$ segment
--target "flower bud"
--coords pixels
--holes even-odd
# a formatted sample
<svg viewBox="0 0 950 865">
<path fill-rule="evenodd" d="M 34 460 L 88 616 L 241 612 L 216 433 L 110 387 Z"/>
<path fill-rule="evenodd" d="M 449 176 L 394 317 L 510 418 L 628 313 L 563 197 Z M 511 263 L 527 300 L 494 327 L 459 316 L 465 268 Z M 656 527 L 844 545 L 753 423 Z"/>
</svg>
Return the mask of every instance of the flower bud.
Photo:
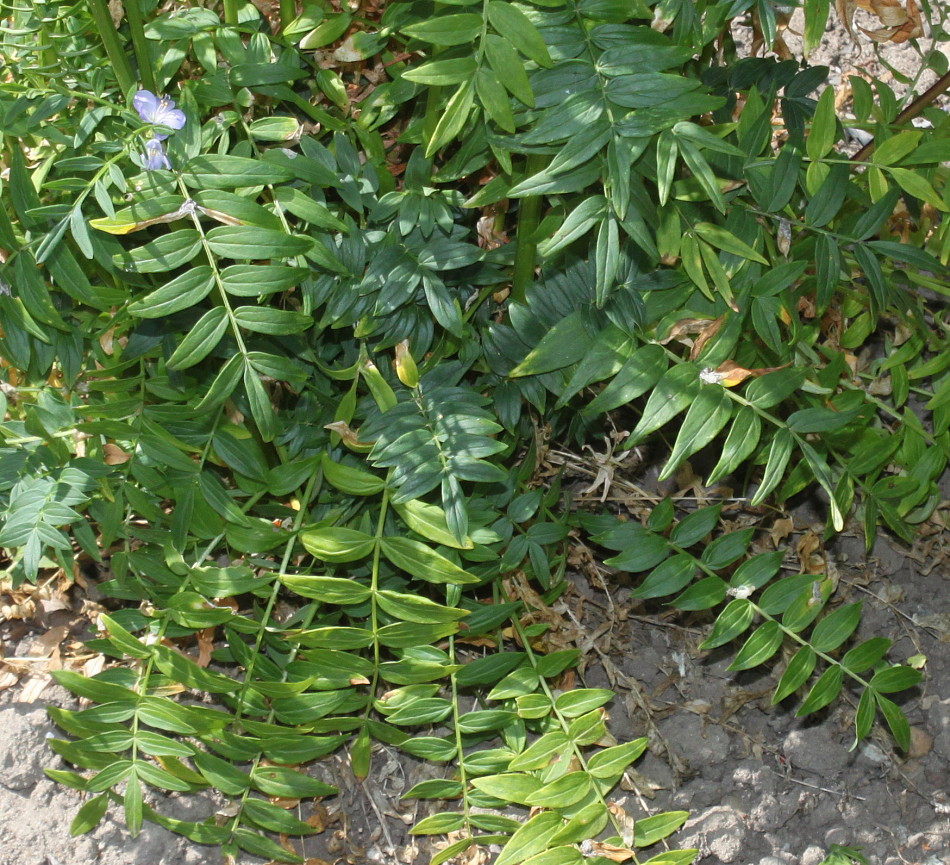
<svg viewBox="0 0 950 865">
<path fill-rule="evenodd" d="M 402 383 L 408 387 L 413 388 L 417 387 L 419 382 L 419 374 L 416 364 L 409 351 L 408 340 L 403 340 L 395 346 L 395 369 L 397 376 Z"/>
</svg>

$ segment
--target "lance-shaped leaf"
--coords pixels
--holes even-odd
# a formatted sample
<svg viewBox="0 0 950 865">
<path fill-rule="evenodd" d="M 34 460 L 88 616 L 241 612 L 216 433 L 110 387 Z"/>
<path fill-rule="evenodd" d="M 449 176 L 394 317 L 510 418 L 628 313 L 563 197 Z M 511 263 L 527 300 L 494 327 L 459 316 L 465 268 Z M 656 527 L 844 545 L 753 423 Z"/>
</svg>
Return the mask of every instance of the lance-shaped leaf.
<svg viewBox="0 0 950 865">
<path fill-rule="evenodd" d="M 708 444 L 717 436 L 732 414 L 733 401 L 721 387 L 709 386 L 700 391 L 690 407 L 676 440 L 671 454 L 657 480 L 662 481 L 670 477 L 684 460 Z"/>
</svg>

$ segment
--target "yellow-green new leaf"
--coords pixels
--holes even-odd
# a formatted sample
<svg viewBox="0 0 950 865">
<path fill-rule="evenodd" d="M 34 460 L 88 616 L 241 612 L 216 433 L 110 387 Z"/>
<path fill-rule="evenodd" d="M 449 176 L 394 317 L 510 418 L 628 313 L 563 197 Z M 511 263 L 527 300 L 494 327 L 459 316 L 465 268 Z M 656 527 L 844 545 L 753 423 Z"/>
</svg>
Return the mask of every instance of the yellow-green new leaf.
<svg viewBox="0 0 950 865">
<path fill-rule="evenodd" d="M 837 136 L 837 121 L 834 102 L 835 94 L 833 87 L 826 87 L 819 98 L 813 119 L 811 129 L 806 141 L 806 154 L 812 160 L 819 160 L 830 152 Z"/>
<path fill-rule="evenodd" d="M 429 157 L 436 153 L 439 149 L 455 139 L 467 120 L 474 104 L 475 90 L 474 77 L 462 83 L 449 99 L 444 112 L 435 129 L 430 140 L 426 146 L 425 155 Z"/>
<path fill-rule="evenodd" d="M 683 811 L 672 811 L 655 815 L 636 822 L 634 830 L 634 845 L 638 847 L 647 847 L 668 836 L 682 825 L 689 818 L 689 812 Z"/>
<path fill-rule="evenodd" d="M 369 496 L 381 492 L 385 485 L 384 480 L 371 473 L 334 461 L 325 452 L 322 456 L 321 463 L 326 480 L 340 491 L 349 495 Z"/>
<path fill-rule="evenodd" d="M 710 385 L 703 388 L 690 407 L 677 437 L 670 457 L 659 476 L 660 482 L 672 476 L 683 461 L 713 440 L 725 425 L 731 416 L 733 403 L 725 389 L 717 385 Z"/>
<path fill-rule="evenodd" d="M 750 669 L 763 663 L 775 654 L 781 645 L 784 635 L 778 623 L 771 619 L 759 626 L 748 638 L 734 660 L 727 669 L 731 671 Z"/>
<path fill-rule="evenodd" d="M 314 599 L 329 603 L 342 605 L 362 603 L 370 597 L 371 592 L 370 588 L 350 579 L 322 576 L 298 575 L 287 574 L 280 576 L 280 582 L 292 591 L 302 597 Z"/>
<path fill-rule="evenodd" d="M 588 761 L 588 771 L 592 777 L 603 780 L 619 777 L 631 763 L 638 759 L 647 747 L 648 740 L 645 736 L 629 742 L 607 748 L 591 756 Z"/>
<path fill-rule="evenodd" d="M 870 156 L 871 161 L 876 165 L 889 166 L 898 162 L 915 150 L 924 132 L 917 130 L 906 130 L 890 137 L 881 143 L 875 143 L 875 147 Z"/>
<path fill-rule="evenodd" d="M 403 79 L 416 83 L 434 86 L 443 86 L 461 83 L 475 74 L 478 68 L 475 59 L 471 56 L 442 60 L 432 60 L 406 70 L 402 75 Z"/>
<path fill-rule="evenodd" d="M 424 624 L 442 623 L 457 621 L 470 614 L 467 610 L 441 605 L 419 595 L 413 595 L 386 590 L 381 590 L 376 593 L 376 598 L 379 605 L 385 612 L 403 621 Z"/>
<path fill-rule="evenodd" d="M 551 838 L 560 827 L 561 818 L 558 813 L 551 811 L 543 811 L 532 818 L 514 833 L 495 862 L 495 865 L 516 865 L 546 849 Z"/>
<path fill-rule="evenodd" d="M 481 31 L 482 23 L 482 15 L 472 13 L 456 13 L 458 14 L 438 15 L 403 28 L 402 32 L 411 37 L 437 45 L 448 46 L 467 44 L 475 39 Z"/>
<path fill-rule="evenodd" d="M 691 865 L 694 861 L 699 851 L 696 849 L 684 849 L 682 850 L 668 851 L 660 854 L 648 860 L 642 865 Z"/>
<path fill-rule="evenodd" d="M 123 798 L 124 816 L 128 831 L 133 838 L 137 836 L 141 830 L 143 815 L 143 802 L 142 787 L 134 768 L 126 780 L 126 787 Z"/>
<path fill-rule="evenodd" d="M 188 688 L 213 693 L 232 693 L 240 688 L 240 683 L 226 676 L 211 672 L 201 667 L 189 658 L 161 645 L 152 646 L 156 666 L 170 678 Z"/>
<path fill-rule="evenodd" d="M 771 701 L 773 705 L 783 700 L 799 688 L 809 677 L 813 671 L 817 660 L 817 654 L 808 646 L 802 646 L 790 660 L 777 686 Z"/>
<path fill-rule="evenodd" d="M 608 689 L 590 688 L 569 691 L 557 697 L 555 704 L 556 709 L 567 718 L 574 718 L 606 704 L 614 697 L 614 692 Z"/>
<path fill-rule="evenodd" d="M 590 791 L 592 784 L 591 776 L 586 772 L 582 771 L 575 771 L 567 774 L 542 787 L 528 797 L 526 804 L 532 807 L 556 808 L 566 808 L 580 801 Z"/>
<path fill-rule="evenodd" d="M 549 849 L 524 860 L 523 865 L 581 865 L 586 859 L 575 846 L 561 845 Z"/>
<path fill-rule="evenodd" d="M 77 812 L 70 826 L 70 835 L 75 836 L 84 834 L 96 827 L 105 815 L 109 802 L 109 794 L 104 793 L 86 801 Z"/>
<path fill-rule="evenodd" d="M 303 530 L 298 537 L 307 551 L 320 560 L 329 562 L 340 563 L 356 561 L 363 558 L 371 553 L 376 540 L 371 536 L 360 531 L 343 527 L 324 527 Z"/>
<path fill-rule="evenodd" d="M 587 352 L 592 342 L 592 336 L 587 330 L 583 313 L 575 310 L 551 328 L 528 354 L 509 374 L 512 378 L 545 373 L 568 366 L 582 359 Z"/>
<path fill-rule="evenodd" d="M 734 254 L 740 257 L 766 265 L 770 264 L 768 260 L 746 243 L 721 226 L 706 222 L 699 222 L 694 227 L 695 232 L 702 238 L 712 245 L 726 252 Z"/>
<path fill-rule="evenodd" d="M 434 583 L 445 583 L 457 585 L 471 584 L 481 582 L 478 578 L 464 570 L 444 556 L 424 544 L 407 538 L 395 537 L 386 537 L 381 540 L 382 554 L 395 566 L 415 577 Z"/>
<path fill-rule="evenodd" d="M 542 36 L 523 12 L 512 4 L 503 0 L 490 0 L 488 7 L 488 18 L 493 28 L 504 37 L 519 51 L 542 67 L 551 67 L 553 63 Z"/>
<path fill-rule="evenodd" d="M 826 669 L 812 687 L 807 697 L 796 713 L 796 717 L 803 717 L 822 708 L 830 703 L 837 695 L 841 689 L 843 673 L 842 668 L 836 665 Z"/>
<path fill-rule="evenodd" d="M 471 549 L 475 546 L 470 537 L 466 537 L 462 543 L 458 542 L 453 533 L 449 531 L 444 510 L 435 505 L 429 504 L 417 499 L 412 499 L 404 502 L 392 503 L 393 507 L 411 530 L 435 543 L 459 549 Z"/>
<path fill-rule="evenodd" d="M 490 775 L 471 779 L 472 786 L 485 794 L 505 801 L 524 805 L 528 804 L 528 799 L 542 787 L 541 782 L 532 775 L 518 772 Z"/>
<path fill-rule="evenodd" d="M 445 812 L 431 815 L 416 823 L 409 832 L 413 835 L 439 835 L 459 830 L 464 824 L 465 820 L 464 814 L 453 812 Z"/>
<path fill-rule="evenodd" d="M 251 774 L 251 782 L 254 787 L 266 795 L 294 798 L 305 798 L 328 796 L 333 795 L 338 792 L 337 788 L 290 768 L 281 766 L 258 766 Z"/>
<path fill-rule="evenodd" d="M 553 731 L 542 736 L 509 763 L 509 769 L 515 771 L 539 769 L 544 767 L 554 760 L 563 756 L 570 750 L 570 743 L 566 735 L 560 731 Z"/>
<path fill-rule="evenodd" d="M 904 192 L 929 204 L 939 211 L 947 211 L 948 207 L 932 186 L 921 173 L 904 168 L 888 167 L 887 170 Z"/>
</svg>

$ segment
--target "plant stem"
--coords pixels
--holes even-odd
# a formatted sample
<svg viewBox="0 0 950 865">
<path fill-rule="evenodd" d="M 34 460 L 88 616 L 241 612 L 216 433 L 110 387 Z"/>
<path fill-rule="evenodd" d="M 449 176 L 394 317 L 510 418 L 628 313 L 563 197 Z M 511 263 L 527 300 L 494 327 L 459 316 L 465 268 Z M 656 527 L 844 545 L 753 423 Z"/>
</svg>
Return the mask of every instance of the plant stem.
<svg viewBox="0 0 950 865">
<path fill-rule="evenodd" d="M 144 88 L 159 96 L 148 43 L 144 33 L 144 20 L 138 0 L 126 0 L 124 6 L 138 68 L 139 76 Z"/>
<path fill-rule="evenodd" d="M 105 0 L 88 0 L 88 6 L 95 22 L 97 31 L 111 63 L 116 80 L 124 96 L 135 86 L 135 80 L 121 41 L 114 26 Z"/>
<path fill-rule="evenodd" d="M 237 0 L 224 0 L 224 15 L 225 23 L 232 26 L 236 26 L 238 23 L 238 14 L 239 6 Z"/>
<path fill-rule="evenodd" d="M 58 62 L 53 44 L 54 38 L 51 31 L 46 27 L 44 22 L 39 25 L 40 42 L 44 47 L 41 53 L 41 61 L 44 66 L 54 68 L 57 66 Z"/>
<path fill-rule="evenodd" d="M 527 286 L 533 278 L 536 259 L 537 241 L 533 236 L 539 225 L 542 202 L 542 195 L 535 195 L 522 199 L 518 214 L 515 258 L 512 277 L 511 298 L 513 302 L 524 303 Z M 531 176 L 544 168 L 547 163 L 546 155 L 532 154 L 527 157 L 526 162 L 527 175 Z"/>
<path fill-rule="evenodd" d="M 892 125 L 897 126 L 917 116 L 927 107 L 935 101 L 937 97 L 950 89 L 950 72 L 947 72 L 933 85 L 929 89 L 919 96 L 905 109 L 897 117 Z M 859 162 L 866 159 L 875 147 L 875 141 L 871 140 L 866 144 L 850 159 L 854 162 Z"/>
<path fill-rule="evenodd" d="M 427 86 L 423 128 L 423 144 L 427 147 L 432 138 L 440 118 L 440 98 L 443 88 L 439 86 Z M 436 58 L 442 51 L 442 47 L 435 46 L 431 57 Z M 438 15 L 441 4 L 436 2 L 433 6 L 433 15 Z"/>
<path fill-rule="evenodd" d="M 296 5 L 295 0 L 280 0 L 279 16 L 281 31 L 289 25 L 293 21 L 296 16 Z"/>
</svg>

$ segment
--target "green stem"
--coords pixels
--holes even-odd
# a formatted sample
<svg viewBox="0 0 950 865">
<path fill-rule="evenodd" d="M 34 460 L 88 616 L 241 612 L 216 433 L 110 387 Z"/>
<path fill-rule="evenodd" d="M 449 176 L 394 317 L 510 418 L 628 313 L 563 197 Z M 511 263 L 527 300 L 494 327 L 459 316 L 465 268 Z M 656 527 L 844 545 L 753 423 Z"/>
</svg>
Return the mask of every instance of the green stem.
<svg viewBox="0 0 950 865">
<path fill-rule="evenodd" d="M 427 91 L 425 112 L 423 126 L 423 141 L 426 145 L 432 138 L 440 118 L 440 99 L 442 88 L 439 86 L 430 86 Z"/>
<path fill-rule="evenodd" d="M 427 91 L 423 124 L 423 146 L 427 147 L 432 138 L 439 121 L 442 107 L 440 101 L 443 87 L 437 86 L 429 86 Z M 433 5 L 433 16 L 438 15 L 441 6 L 438 2 Z M 435 46 L 431 56 L 435 59 L 442 50 L 439 46 Z"/>
<path fill-rule="evenodd" d="M 226 25 L 237 26 L 238 22 L 238 17 L 239 5 L 238 0 L 224 0 L 224 16 Z"/>
<path fill-rule="evenodd" d="M 389 491 L 384 489 L 382 497 L 375 535 L 371 571 L 371 627 L 373 635 L 373 653 L 374 667 L 373 686 L 370 692 L 371 698 L 375 693 L 379 677 L 379 671 L 381 660 L 380 643 L 378 639 L 379 624 L 377 602 L 379 583 L 381 555 L 381 542 L 384 536 L 386 520 L 389 504 Z"/>
<path fill-rule="evenodd" d="M 456 674 L 451 674 L 450 679 L 450 684 L 452 696 L 453 718 L 452 728 L 454 732 L 458 775 L 463 790 L 462 803 L 462 811 L 467 829 L 471 836 L 472 828 L 470 822 L 471 807 L 468 794 L 469 786 L 464 760 L 464 746 L 462 734 L 458 722 L 460 715 L 459 696 L 459 688 L 457 683 Z M 455 636 L 449 636 L 449 655 L 451 664 L 457 664 Z"/>
<path fill-rule="evenodd" d="M 124 7 L 138 67 L 139 76 L 144 88 L 159 96 L 148 43 L 144 33 L 144 20 L 139 4 L 139 0 L 126 0 Z"/>
<path fill-rule="evenodd" d="M 51 32 L 45 25 L 45 23 L 41 23 L 39 27 L 40 41 L 43 46 L 41 57 L 41 61 L 44 67 L 52 70 L 56 68 L 58 64 L 55 50 L 53 46 L 54 39 Z"/>
<path fill-rule="evenodd" d="M 564 734 L 573 753 L 573 759 L 580 767 L 583 772 L 588 772 L 587 759 L 581 748 L 570 736 L 570 721 L 556 707 L 556 695 L 543 675 L 538 675 L 540 689 L 550 702 L 552 714 L 561 730 Z M 529 637 L 525 632 L 518 615 L 514 614 L 510 620 L 517 637 L 527 656 L 532 669 L 537 672 L 538 658 L 531 646 Z M 604 809 L 617 835 L 624 836 L 624 827 L 621 821 L 610 807 L 602 791 L 594 784 L 591 791 Z M 634 865 L 639 865 L 639 858 L 635 854 L 628 860 Z"/>
<path fill-rule="evenodd" d="M 253 651 L 236 701 L 235 720 L 240 719 L 247 704 L 246 696 L 253 679 L 256 659 L 262 655 L 264 648 L 264 640 L 282 585 L 279 578 L 275 582 L 261 618 L 262 626 L 255 635 Z M 278 571 L 278 577 L 284 576 L 289 568 L 297 534 L 305 519 L 313 496 L 322 483 L 322 469 L 318 469 L 308 480 L 301 501 L 301 507 L 295 516 L 292 533 L 286 545 Z M 308 614 L 310 620 L 316 610 L 316 605 L 311 604 Z M 291 661 L 299 651 L 299 645 L 292 648 Z M 272 721 L 274 714 L 273 709 L 268 716 L 268 722 Z M 284 672 L 280 681 L 286 681 L 286 672 Z"/>
<path fill-rule="evenodd" d="M 58 431 L 51 434 L 47 437 L 28 435 L 2 439 L 2 443 L 6 446 L 27 444 L 44 443 L 52 439 L 68 439 L 79 433 L 79 429 L 73 428 L 71 429 Z M 8 429 L 5 427 L 0 427 L 0 433 L 5 433 Z"/>
<path fill-rule="evenodd" d="M 281 30 L 282 32 L 296 17 L 297 13 L 295 0 L 280 0 L 279 15 Z"/>
<path fill-rule="evenodd" d="M 537 251 L 537 240 L 534 236 L 539 225 L 542 202 L 542 195 L 528 196 L 521 200 L 517 221 L 515 258 L 512 277 L 511 298 L 513 302 L 524 303 L 527 285 L 533 280 Z M 547 155 L 532 154 L 527 157 L 526 166 L 527 176 L 531 176 L 544 168 L 547 163 Z"/>
<path fill-rule="evenodd" d="M 88 0 L 89 9 L 94 19 L 97 31 L 108 56 L 119 87 L 123 94 L 127 94 L 135 85 L 135 80 L 121 41 L 111 19 L 106 0 Z"/>
</svg>

